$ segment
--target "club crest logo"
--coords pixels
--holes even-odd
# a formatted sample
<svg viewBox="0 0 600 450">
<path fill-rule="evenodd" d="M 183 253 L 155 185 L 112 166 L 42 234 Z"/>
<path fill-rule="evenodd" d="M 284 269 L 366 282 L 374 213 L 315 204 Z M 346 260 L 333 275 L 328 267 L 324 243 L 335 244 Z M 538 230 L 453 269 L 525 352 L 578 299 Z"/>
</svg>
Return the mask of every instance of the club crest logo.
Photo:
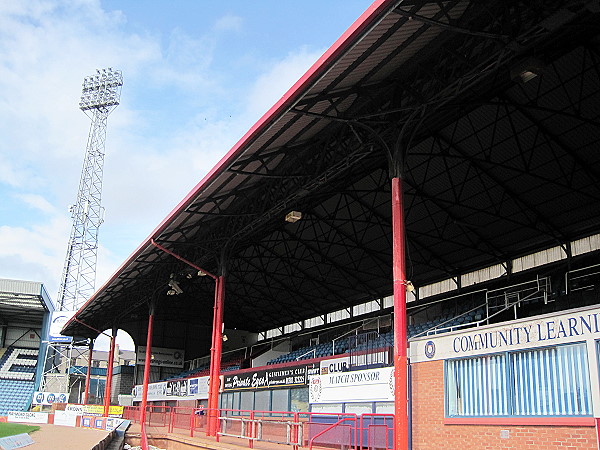
<svg viewBox="0 0 600 450">
<path fill-rule="evenodd" d="M 311 379 L 310 384 L 310 394 L 312 398 L 314 401 L 318 401 L 321 397 L 322 389 L 321 380 L 317 377 L 315 377 Z"/>
<path fill-rule="evenodd" d="M 435 345 L 433 341 L 427 341 L 425 345 L 425 347 L 424 352 L 426 357 L 432 359 L 435 354 Z"/>
</svg>

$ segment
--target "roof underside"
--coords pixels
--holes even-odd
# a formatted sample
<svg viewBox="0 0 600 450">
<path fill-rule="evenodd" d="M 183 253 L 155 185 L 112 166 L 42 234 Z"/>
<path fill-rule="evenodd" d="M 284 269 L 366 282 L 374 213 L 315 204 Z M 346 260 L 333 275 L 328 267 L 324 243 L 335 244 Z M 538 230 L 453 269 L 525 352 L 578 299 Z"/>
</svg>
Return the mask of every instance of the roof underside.
<svg viewBox="0 0 600 450">
<path fill-rule="evenodd" d="M 7 326 L 19 324 L 23 324 L 41 327 L 42 325 L 44 314 L 51 310 L 52 306 L 43 286 L 41 283 L 25 281 L 4 279 L 0 279 L 0 325 Z"/>
<path fill-rule="evenodd" d="M 409 278 L 418 286 L 509 260 L 515 257 L 600 232 L 600 13 L 589 2 L 520 2 L 504 1 L 378 2 L 330 51 L 278 105 L 260 121 L 152 235 L 158 243 L 215 274 L 226 268 L 226 327 L 261 331 L 344 308 L 392 293 L 390 166 L 402 169 L 406 222 Z M 109 282 L 78 312 L 78 319 L 100 330 L 147 319 L 147 299 L 159 295 L 158 316 L 178 322 L 210 323 L 214 283 L 207 277 L 185 278 L 186 265 L 151 245 L 148 240 L 128 259 Z M 178 275 L 184 294 L 164 296 L 171 273 Z M 516 81 L 515 75 L 527 68 L 543 72 L 527 83 Z M 79 323 L 70 322 L 65 332 L 85 336 L 92 332 Z M 286 223 L 283 216 L 291 210 L 302 211 L 301 221 Z"/>
</svg>

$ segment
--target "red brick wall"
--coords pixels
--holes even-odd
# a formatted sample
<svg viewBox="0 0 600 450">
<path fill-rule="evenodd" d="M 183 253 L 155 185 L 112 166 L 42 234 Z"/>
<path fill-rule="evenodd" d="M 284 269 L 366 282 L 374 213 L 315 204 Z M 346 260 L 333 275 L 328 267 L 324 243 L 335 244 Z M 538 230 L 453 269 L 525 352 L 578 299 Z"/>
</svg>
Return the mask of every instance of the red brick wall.
<svg viewBox="0 0 600 450">
<path fill-rule="evenodd" d="M 444 361 L 432 361 L 412 364 L 412 434 L 413 450 L 430 450 L 505 449 L 534 449 L 538 450 L 559 449 L 577 449 L 598 450 L 596 427 L 489 425 L 444 425 Z M 500 438 L 501 430 L 508 430 L 509 438 Z"/>
</svg>

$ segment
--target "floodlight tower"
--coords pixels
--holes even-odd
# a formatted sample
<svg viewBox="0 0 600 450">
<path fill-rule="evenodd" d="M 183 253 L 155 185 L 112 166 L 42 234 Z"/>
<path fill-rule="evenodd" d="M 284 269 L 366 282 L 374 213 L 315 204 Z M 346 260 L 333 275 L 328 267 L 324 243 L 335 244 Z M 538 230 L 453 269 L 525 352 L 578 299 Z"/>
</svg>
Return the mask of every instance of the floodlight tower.
<svg viewBox="0 0 600 450">
<path fill-rule="evenodd" d="M 120 71 L 109 68 L 100 70 L 95 74 L 84 78 L 82 93 L 79 107 L 91 120 L 91 124 L 76 202 L 70 209 L 73 221 L 58 297 L 58 306 L 61 311 L 74 311 L 80 308 L 93 293 L 95 288 L 95 283 L 99 227 L 103 221 L 103 209 L 101 205 L 101 197 L 107 121 L 109 115 L 119 103 L 123 79 Z"/>
</svg>

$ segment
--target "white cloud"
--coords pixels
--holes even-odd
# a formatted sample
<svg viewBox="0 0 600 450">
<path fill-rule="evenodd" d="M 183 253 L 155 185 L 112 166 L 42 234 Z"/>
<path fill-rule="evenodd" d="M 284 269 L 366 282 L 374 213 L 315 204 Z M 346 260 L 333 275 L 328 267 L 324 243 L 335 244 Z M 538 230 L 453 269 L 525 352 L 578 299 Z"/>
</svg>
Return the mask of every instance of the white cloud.
<svg viewBox="0 0 600 450">
<path fill-rule="evenodd" d="M 10 226 L 0 221 L 0 277 L 27 279 L 44 282 L 53 298 L 58 289 L 71 225 L 67 207 L 75 202 L 90 121 L 77 107 L 83 77 L 102 67 L 122 69 L 124 76 L 122 102 L 109 118 L 104 172 L 103 205 L 106 209 L 106 220 L 100 229 L 96 287 L 100 286 L 139 244 L 235 143 L 259 117 L 267 111 L 322 53 L 304 49 L 291 53 L 279 61 L 254 61 L 266 71 L 249 89 L 247 85 L 223 86 L 214 74 L 215 35 L 191 37 L 180 30 L 172 30 L 165 42 L 151 33 L 126 31 L 126 17 L 118 12 L 105 12 L 97 0 L 60 1 L 40 0 L 0 2 L 0 178 L 0 198 L 5 195 L 16 196 L 29 207 L 44 213 L 35 219 L 35 225 Z M 213 27 L 220 31 L 239 31 L 243 25 L 242 18 L 224 15 Z"/>
<path fill-rule="evenodd" d="M 303 48 L 298 51 L 289 53 L 283 60 L 274 62 L 266 66 L 271 68 L 258 78 L 248 96 L 247 110 L 249 114 L 258 118 L 272 107 L 315 62 L 322 55 L 323 51 L 310 51 L 305 48 Z"/>
<path fill-rule="evenodd" d="M 222 17 L 217 20 L 214 26 L 215 31 L 219 31 L 223 32 L 232 31 L 237 32 L 241 31 L 243 24 L 243 20 L 241 17 L 229 14 Z"/>
<path fill-rule="evenodd" d="M 42 196 L 35 194 L 22 194 L 16 196 L 20 199 L 27 205 L 42 212 L 49 214 L 54 214 L 57 212 L 55 207 Z"/>
<path fill-rule="evenodd" d="M 63 237 L 69 233 L 69 224 L 68 220 L 55 216 L 47 220 L 40 220 L 39 224 L 29 228 L 22 227 L 0 226 L 0 265 L 3 278 L 14 278 L 32 281 L 40 281 L 44 283 L 52 299 L 56 302 L 56 295 L 62 270 L 62 264 L 66 251 L 66 241 Z"/>
</svg>

